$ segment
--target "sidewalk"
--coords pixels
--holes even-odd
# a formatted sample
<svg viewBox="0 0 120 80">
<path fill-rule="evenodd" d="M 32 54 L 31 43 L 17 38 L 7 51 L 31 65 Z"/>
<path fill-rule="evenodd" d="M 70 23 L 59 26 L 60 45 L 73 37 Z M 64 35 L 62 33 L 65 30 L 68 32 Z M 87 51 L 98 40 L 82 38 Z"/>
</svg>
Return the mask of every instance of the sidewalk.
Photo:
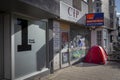
<svg viewBox="0 0 120 80">
<path fill-rule="evenodd" d="M 105 65 L 90 64 L 86 63 L 80 63 L 76 65 L 71 66 L 57 71 L 53 74 L 51 74 L 47 76 L 40 79 L 41 80 L 120 80 L 120 63 L 113 62 L 109 62 Z"/>
</svg>

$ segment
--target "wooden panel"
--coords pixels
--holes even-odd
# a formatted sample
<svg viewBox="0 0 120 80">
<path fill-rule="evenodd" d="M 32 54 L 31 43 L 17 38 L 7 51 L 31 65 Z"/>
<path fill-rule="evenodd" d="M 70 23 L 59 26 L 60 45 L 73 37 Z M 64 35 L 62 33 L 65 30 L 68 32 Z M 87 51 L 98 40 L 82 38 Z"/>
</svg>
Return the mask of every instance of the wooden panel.
<svg viewBox="0 0 120 80">
<path fill-rule="evenodd" d="M 70 25 L 66 23 L 62 23 L 61 21 L 60 26 L 61 30 L 68 31 L 70 30 Z"/>
</svg>

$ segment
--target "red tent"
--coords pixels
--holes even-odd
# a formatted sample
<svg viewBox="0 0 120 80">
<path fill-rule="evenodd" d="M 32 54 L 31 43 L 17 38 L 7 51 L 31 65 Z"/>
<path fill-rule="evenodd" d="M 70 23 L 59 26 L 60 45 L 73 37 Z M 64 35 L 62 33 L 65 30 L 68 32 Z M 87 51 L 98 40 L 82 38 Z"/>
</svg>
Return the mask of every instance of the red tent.
<svg viewBox="0 0 120 80">
<path fill-rule="evenodd" d="M 105 50 L 100 46 L 94 46 L 92 47 L 91 47 L 86 56 L 84 62 L 92 63 L 101 64 L 106 64 L 108 56 L 107 58 L 107 54 Z"/>
</svg>

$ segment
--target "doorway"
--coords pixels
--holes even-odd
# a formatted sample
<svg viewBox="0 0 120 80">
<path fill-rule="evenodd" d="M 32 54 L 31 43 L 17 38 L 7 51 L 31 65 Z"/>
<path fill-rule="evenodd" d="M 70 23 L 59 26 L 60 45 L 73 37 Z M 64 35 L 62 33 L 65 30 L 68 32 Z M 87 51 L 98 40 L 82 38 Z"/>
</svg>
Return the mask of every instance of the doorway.
<svg viewBox="0 0 120 80">
<path fill-rule="evenodd" d="M 61 44 L 62 42 L 61 49 L 62 47 L 61 52 L 61 63 L 62 63 L 61 67 L 64 67 L 69 66 L 69 33 L 66 31 L 62 31 L 61 34 Z"/>
<path fill-rule="evenodd" d="M 4 75 L 4 56 L 3 51 L 4 53 L 3 48 L 4 47 L 3 45 L 4 41 L 3 43 L 3 37 L 4 39 L 3 34 L 3 29 L 4 31 L 3 26 L 3 22 L 4 24 L 3 19 L 3 17 L 1 13 L 0 16 L 0 80 L 3 79 Z"/>
</svg>

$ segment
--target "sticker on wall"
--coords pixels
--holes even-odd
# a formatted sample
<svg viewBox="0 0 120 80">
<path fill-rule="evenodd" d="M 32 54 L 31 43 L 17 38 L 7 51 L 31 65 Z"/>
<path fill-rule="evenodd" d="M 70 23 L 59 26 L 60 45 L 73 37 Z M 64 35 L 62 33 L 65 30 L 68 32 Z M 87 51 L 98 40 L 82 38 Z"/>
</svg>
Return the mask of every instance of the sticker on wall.
<svg viewBox="0 0 120 80">
<path fill-rule="evenodd" d="M 68 61 L 68 55 L 69 53 L 68 52 L 64 52 L 63 54 L 62 52 L 62 63 L 67 63 Z"/>
<path fill-rule="evenodd" d="M 68 48 L 68 32 L 62 32 L 62 48 Z"/>
</svg>

